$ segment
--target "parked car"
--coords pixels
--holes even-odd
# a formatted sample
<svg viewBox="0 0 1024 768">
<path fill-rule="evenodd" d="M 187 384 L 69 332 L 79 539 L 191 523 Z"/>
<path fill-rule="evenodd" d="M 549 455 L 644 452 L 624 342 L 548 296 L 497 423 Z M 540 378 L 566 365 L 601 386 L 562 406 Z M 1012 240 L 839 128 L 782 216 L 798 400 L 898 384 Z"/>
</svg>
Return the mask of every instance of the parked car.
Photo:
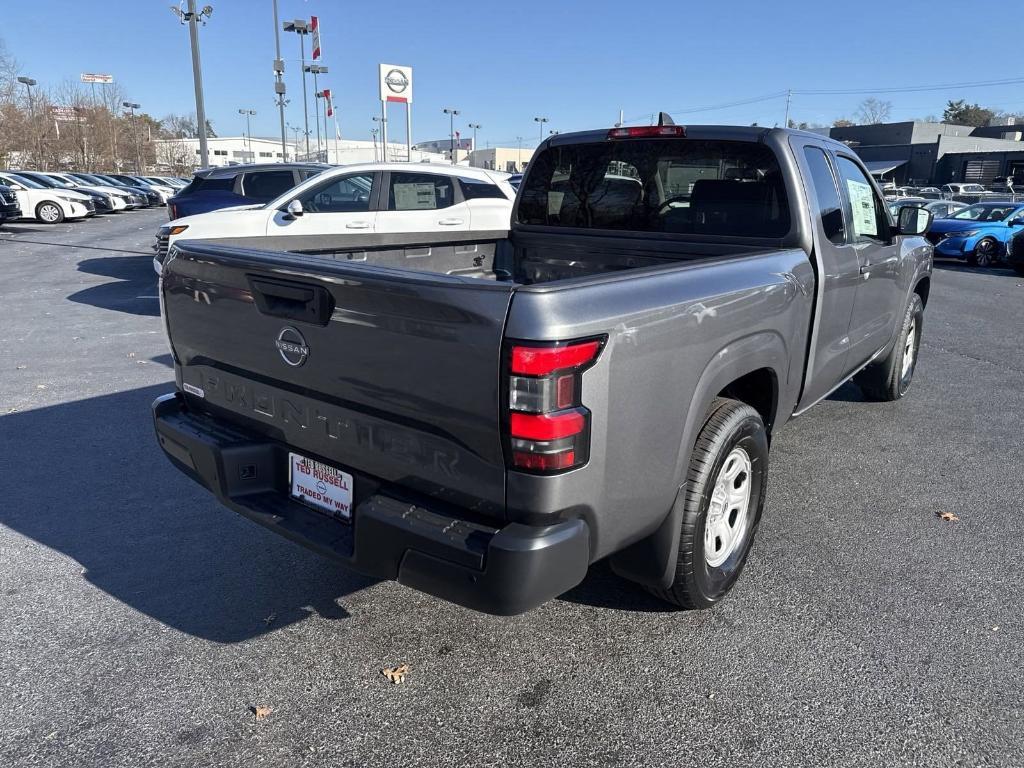
<svg viewBox="0 0 1024 768">
<path fill-rule="evenodd" d="M 904 197 L 893 200 L 887 200 L 887 207 L 894 219 L 898 218 L 900 210 L 905 207 L 917 207 L 922 208 L 926 206 L 930 201 L 924 198 L 916 197 Z"/>
<path fill-rule="evenodd" d="M 88 196 L 72 190 L 57 190 L 46 187 L 30 179 L 8 172 L 2 172 L 0 176 L 0 182 L 14 191 L 21 209 L 23 219 L 39 221 L 48 224 L 60 223 L 64 221 L 84 218 L 95 213 L 95 206 Z"/>
<path fill-rule="evenodd" d="M 0 184 L 0 226 L 6 221 L 12 219 L 20 218 L 22 214 L 22 210 L 19 203 L 15 190 L 6 185 Z"/>
<path fill-rule="evenodd" d="M 914 377 L 930 283 L 932 249 L 921 236 L 931 217 L 921 210 L 905 208 L 895 228 L 864 165 L 845 144 L 805 132 L 751 127 L 679 126 L 663 124 L 560 135 L 542 141 L 523 177 L 509 235 L 462 232 L 423 247 L 418 236 L 371 235 L 353 249 L 338 232 L 295 240 L 288 252 L 234 247 L 226 243 L 180 239 L 164 265 L 159 293 L 175 371 L 175 391 L 156 400 L 152 411 L 159 445 L 173 464 L 237 513 L 356 569 L 492 614 L 521 613 L 574 587 L 598 559 L 676 607 L 710 608 L 727 595 L 743 569 L 764 506 L 771 437 L 785 424 L 854 376 L 868 397 L 893 401 L 905 396 Z M 414 181 L 396 196 L 421 212 L 436 199 L 437 180 Z M 292 199 L 304 204 L 317 179 Z"/>
<path fill-rule="evenodd" d="M 922 187 L 917 189 L 917 196 L 928 199 L 938 200 L 943 199 L 943 195 L 942 190 L 937 187 Z"/>
<path fill-rule="evenodd" d="M 45 176 L 64 184 L 66 188 L 73 188 L 80 191 L 94 191 L 109 195 L 113 206 L 113 211 L 131 210 L 143 204 L 141 196 L 119 187 L 98 183 L 92 183 L 68 174 L 56 172 L 45 172 Z"/>
<path fill-rule="evenodd" d="M 142 196 L 144 200 L 144 207 L 149 207 L 161 205 L 162 196 L 150 187 L 134 182 L 123 181 L 110 174 L 90 174 L 103 181 L 107 182 L 115 186 L 120 186 Z"/>
<path fill-rule="evenodd" d="M 41 172 L 18 170 L 18 175 L 32 180 L 48 188 L 70 190 L 87 196 L 94 202 L 96 214 L 112 213 L 115 209 L 115 203 L 112 195 L 83 187 L 76 187 L 71 184 Z"/>
<path fill-rule="evenodd" d="M 1019 228 L 1006 244 L 1006 261 L 1008 266 L 1020 276 L 1024 277 L 1024 228 Z"/>
<path fill-rule="evenodd" d="M 951 200 L 930 200 L 922 207 L 931 212 L 936 219 L 945 218 L 969 206 L 965 203 Z"/>
<path fill-rule="evenodd" d="M 79 172 L 68 172 L 62 175 L 78 180 L 83 184 L 98 187 L 103 187 L 129 196 L 132 208 L 143 208 L 148 207 L 152 204 L 146 194 L 141 190 L 129 187 L 104 176 Z"/>
<path fill-rule="evenodd" d="M 273 163 L 240 165 L 204 169 L 196 172 L 191 182 L 168 202 L 168 214 L 170 220 L 240 205 L 269 202 L 294 187 L 331 166 L 319 163 Z"/>
<path fill-rule="evenodd" d="M 507 181 L 514 189 L 518 191 L 518 190 L 523 178 L 523 173 L 517 173 L 515 174 L 511 174 Z"/>
<path fill-rule="evenodd" d="M 154 267 L 159 274 L 160 264 L 170 246 L 180 239 L 242 238 L 261 247 L 287 247 L 294 239 L 335 233 L 363 239 L 374 234 L 422 233 L 431 235 L 461 231 L 507 231 L 515 193 L 504 173 L 445 164 L 370 163 L 349 165 L 323 171 L 268 203 L 234 207 L 176 219 L 158 229 Z M 282 236 L 286 241 L 265 242 Z"/>
<path fill-rule="evenodd" d="M 985 267 L 993 265 L 1005 254 L 1006 242 L 1024 226 L 1024 203 L 986 202 L 970 205 L 946 218 L 934 220 L 926 235 L 935 247 L 935 255 L 948 258 L 963 259 L 973 265 Z"/>
<path fill-rule="evenodd" d="M 160 184 L 146 179 L 142 177 L 122 174 L 107 174 L 112 178 L 125 184 L 130 187 L 138 187 L 147 192 L 155 193 L 160 205 L 166 205 L 168 200 L 176 194 L 177 190 L 165 184 Z"/>
<path fill-rule="evenodd" d="M 960 202 L 971 203 L 981 202 L 992 197 L 995 194 L 986 189 L 983 185 L 975 183 L 952 183 L 943 185 L 942 190 L 944 199 L 952 199 Z"/>
</svg>

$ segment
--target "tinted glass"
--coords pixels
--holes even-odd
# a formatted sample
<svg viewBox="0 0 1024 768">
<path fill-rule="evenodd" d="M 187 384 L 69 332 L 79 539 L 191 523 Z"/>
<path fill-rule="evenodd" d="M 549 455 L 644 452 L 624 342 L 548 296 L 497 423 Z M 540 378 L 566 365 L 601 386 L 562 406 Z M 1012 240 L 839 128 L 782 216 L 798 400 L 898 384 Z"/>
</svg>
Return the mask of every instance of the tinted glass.
<svg viewBox="0 0 1024 768">
<path fill-rule="evenodd" d="M 295 185 L 293 173 L 288 170 L 246 173 L 243 177 L 242 184 L 242 192 L 244 196 L 256 201 L 265 202 L 277 198 Z"/>
<path fill-rule="evenodd" d="M 844 243 L 846 237 L 841 200 L 831 166 L 823 150 L 816 147 L 805 147 L 804 153 L 811 175 L 816 198 L 821 215 L 821 222 L 824 234 L 827 239 L 836 244 Z"/>
<path fill-rule="evenodd" d="M 888 215 L 877 196 L 869 179 L 855 163 L 846 157 L 838 156 L 837 161 L 839 174 L 843 181 L 849 207 L 852 235 L 848 241 L 855 242 L 870 239 L 888 241 L 889 222 Z"/>
<path fill-rule="evenodd" d="M 30 178 L 16 174 L 13 174 L 9 177 L 14 181 L 28 188 L 37 189 L 45 189 L 46 187 L 38 182 Z"/>
<path fill-rule="evenodd" d="M 466 200 L 473 199 L 488 198 L 507 199 L 507 197 L 498 186 L 481 179 L 466 178 L 460 177 L 459 181 L 463 196 Z"/>
<path fill-rule="evenodd" d="M 791 219 L 783 180 L 774 153 L 761 143 L 658 138 L 601 142 L 548 148 L 535 158 L 520 190 L 518 221 L 523 224 L 648 232 L 776 238 L 788 233 Z"/>
<path fill-rule="evenodd" d="M 182 194 L 203 191 L 224 191 L 229 192 L 233 191 L 234 187 L 235 178 L 230 176 L 226 177 L 200 177 L 196 176 L 182 191 Z"/>
<path fill-rule="evenodd" d="M 972 205 L 954 214 L 951 218 L 964 220 L 983 221 L 1000 221 L 1008 218 L 1020 207 L 1016 205 L 998 206 Z"/>
<path fill-rule="evenodd" d="M 454 201 L 454 189 L 451 177 L 435 174 L 391 172 L 388 196 L 388 210 L 394 211 L 417 210 L 435 210 L 451 206 Z"/>
<path fill-rule="evenodd" d="M 373 178 L 373 174 L 364 174 L 338 178 L 307 192 L 300 198 L 304 211 L 312 213 L 343 212 L 364 212 L 369 210 Z"/>
</svg>

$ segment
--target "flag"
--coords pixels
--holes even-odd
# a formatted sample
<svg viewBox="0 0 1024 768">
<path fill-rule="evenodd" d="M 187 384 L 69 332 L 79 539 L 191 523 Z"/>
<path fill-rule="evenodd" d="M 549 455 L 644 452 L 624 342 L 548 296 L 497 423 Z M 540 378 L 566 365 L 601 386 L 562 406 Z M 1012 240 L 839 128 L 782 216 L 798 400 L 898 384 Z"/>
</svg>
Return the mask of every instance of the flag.
<svg viewBox="0 0 1024 768">
<path fill-rule="evenodd" d="M 326 117 L 333 117 L 334 113 L 331 91 L 330 89 L 324 89 L 323 92 L 326 108 Z"/>
<path fill-rule="evenodd" d="M 320 30 L 317 16 L 311 16 L 311 22 L 310 26 L 312 34 L 312 60 L 315 61 L 319 60 L 321 56 Z"/>
</svg>

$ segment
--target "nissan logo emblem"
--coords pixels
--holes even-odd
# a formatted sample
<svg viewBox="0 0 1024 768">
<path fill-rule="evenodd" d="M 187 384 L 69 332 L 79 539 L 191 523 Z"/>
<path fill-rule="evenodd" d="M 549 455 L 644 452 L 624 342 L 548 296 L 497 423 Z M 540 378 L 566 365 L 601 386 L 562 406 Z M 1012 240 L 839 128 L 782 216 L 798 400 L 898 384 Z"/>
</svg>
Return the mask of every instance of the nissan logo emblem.
<svg viewBox="0 0 1024 768">
<path fill-rule="evenodd" d="M 275 344 L 284 362 L 290 366 L 296 367 L 303 366 L 309 355 L 309 349 L 302 334 L 295 327 L 285 326 L 278 334 Z"/>
<path fill-rule="evenodd" d="M 400 69 L 391 69 L 385 77 L 385 82 L 389 90 L 397 94 L 405 92 L 409 85 L 409 81 L 406 75 Z"/>
</svg>

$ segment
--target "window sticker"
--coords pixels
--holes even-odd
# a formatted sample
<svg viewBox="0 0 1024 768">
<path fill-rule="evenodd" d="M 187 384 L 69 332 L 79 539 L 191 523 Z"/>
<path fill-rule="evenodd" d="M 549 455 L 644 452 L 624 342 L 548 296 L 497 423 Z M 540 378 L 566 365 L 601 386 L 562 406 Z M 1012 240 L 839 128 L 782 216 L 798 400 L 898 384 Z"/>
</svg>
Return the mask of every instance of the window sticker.
<svg viewBox="0 0 1024 768">
<path fill-rule="evenodd" d="M 852 209 L 854 233 L 858 236 L 878 237 L 878 232 L 873 192 L 870 185 L 854 180 L 846 179 L 847 187 Z"/>
<path fill-rule="evenodd" d="M 393 187 L 396 210 L 428 210 L 437 208 L 436 188 L 434 182 L 419 182 L 415 183 L 395 183 Z"/>
<path fill-rule="evenodd" d="M 565 193 L 558 191 L 548 191 L 548 215 L 557 215 L 560 213 L 564 198 Z"/>
</svg>

